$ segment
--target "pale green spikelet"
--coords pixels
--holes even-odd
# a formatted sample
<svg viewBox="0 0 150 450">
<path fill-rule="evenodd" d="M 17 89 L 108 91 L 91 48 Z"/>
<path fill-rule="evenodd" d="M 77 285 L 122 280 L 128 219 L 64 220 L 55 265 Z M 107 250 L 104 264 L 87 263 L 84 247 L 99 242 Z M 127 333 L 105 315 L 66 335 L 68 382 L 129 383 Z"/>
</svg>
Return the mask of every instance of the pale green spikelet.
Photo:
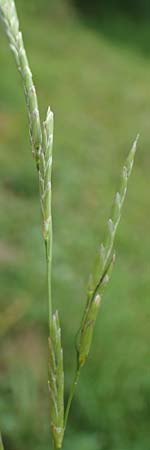
<svg viewBox="0 0 150 450">
<path fill-rule="evenodd" d="M 102 281 L 101 279 L 101 284 L 100 295 L 96 293 L 98 291 L 95 291 L 95 293 L 92 298 L 90 302 L 88 299 L 86 306 L 83 316 L 82 320 L 81 327 L 79 334 L 79 342 L 77 348 L 77 364 L 79 368 L 83 366 L 85 363 L 91 348 L 92 341 L 94 329 L 94 327 L 98 313 L 100 305 L 103 292 L 109 281 L 113 268 L 115 261 L 115 253 L 114 253 L 105 273 L 104 273 Z"/>
<path fill-rule="evenodd" d="M 47 270 L 48 282 L 48 293 L 49 315 L 49 324 L 51 323 L 52 307 L 51 284 L 51 276 L 52 254 L 52 223 L 51 200 L 51 183 L 52 161 L 53 134 L 53 114 L 49 107 L 47 112 L 46 119 L 43 123 L 43 143 L 41 152 L 39 160 L 39 168 L 38 172 L 39 176 L 39 182 L 40 200 L 41 206 L 43 227 L 42 228 L 46 251 Z"/>
<path fill-rule="evenodd" d="M 4 450 L 4 446 L 3 445 L 1 433 L 0 434 L 0 450 Z"/>
<path fill-rule="evenodd" d="M 81 367 L 84 365 L 89 353 L 91 345 L 93 335 L 94 327 L 97 316 L 99 310 L 101 299 L 100 295 L 98 293 L 93 300 L 90 307 L 87 312 L 86 317 L 82 326 L 81 329 L 80 341 L 78 351 L 78 366 Z"/>
<path fill-rule="evenodd" d="M 52 232 L 51 223 L 51 181 L 52 161 L 52 157 L 53 135 L 53 114 L 49 106 L 47 113 L 45 122 L 43 124 L 43 144 L 41 153 L 39 161 L 39 177 L 40 197 L 42 213 L 43 221 L 43 232 L 44 240 L 47 241 L 50 237 Z"/>
<path fill-rule="evenodd" d="M 39 162 L 39 157 L 41 152 L 42 140 L 42 133 L 41 129 L 39 111 L 37 97 L 35 87 L 33 83 L 32 76 L 23 42 L 22 34 L 19 30 L 19 23 L 14 1 L 15 0 L 0 0 L 0 16 L 2 20 L 4 28 L 8 38 L 10 47 L 13 53 L 20 74 L 23 82 L 25 96 L 28 114 L 29 120 L 29 131 L 33 154 L 35 158 L 37 166 L 38 168 Z"/>
<path fill-rule="evenodd" d="M 61 330 L 60 328 L 58 312 L 56 312 L 52 317 L 51 328 L 49 340 L 49 382 L 48 380 L 50 399 L 50 409 L 51 431 L 56 450 L 57 449 L 61 448 L 64 432 L 64 382 L 63 359 L 63 351 L 61 345 Z"/>
<path fill-rule="evenodd" d="M 108 220 L 107 229 L 107 233 L 105 243 L 100 245 L 100 249 L 97 255 L 93 271 L 90 277 L 88 288 L 88 298 L 91 299 L 96 289 L 100 286 L 100 282 L 106 270 L 113 251 L 113 247 L 117 229 L 120 221 L 122 209 L 124 202 L 127 190 L 128 182 L 132 169 L 134 161 L 134 158 L 137 145 L 138 135 L 130 151 L 122 172 L 120 189 L 115 196 L 112 211 L 112 217 Z"/>
<path fill-rule="evenodd" d="M 90 349 L 92 339 L 94 324 L 96 316 L 90 331 L 89 329 L 88 331 L 89 317 L 93 309 L 93 305 L 98 292 L 101 296 L 106 285 L 108 284 L 111 274 L 115 260 L 115 255 L 113 252 L 113 247 L 116 233 L 121 217 L 121 213 L 127 190 L 128 182 L 132 169 L 137 145 L 138 135 L 129 154 L 122 172 L 121 179 L 121 184 L 119 192 L 115 196 L 112 212 L 112 218 L 108 219 L 107 234 L 106 239 L 104 244 L 101 244 L 100 249 L 96 258 L 93 271 L 90 276 L 88 287 L 86 308 L 83 315 L 80 332 L 79 342 L 77 350 L 78 364 L 80 366 L 84 364 Z M 90 333 L 90 339 L 88 338 Z M 97 317 L 97 311 L 96 314 Z"/>
</svg>

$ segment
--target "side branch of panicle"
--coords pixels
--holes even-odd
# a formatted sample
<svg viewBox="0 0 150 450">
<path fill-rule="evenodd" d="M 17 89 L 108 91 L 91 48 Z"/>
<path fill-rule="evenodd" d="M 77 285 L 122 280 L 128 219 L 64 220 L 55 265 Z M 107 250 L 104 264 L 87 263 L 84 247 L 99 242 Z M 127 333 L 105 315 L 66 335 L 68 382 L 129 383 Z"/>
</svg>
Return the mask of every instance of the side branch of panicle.
<svg viewBox="0 0 150 450">
<path fill-rule="evenodd" d="M 79 367 L 85 363 L 90 349 L 94 326 L 102 294 L 105 287 L 108 284 L 115 260 L 114 247 L 114 243 L 117 230 L 120 221 L 122 209 L 126 195 L 129 177 L 130 177 L 134 161 L 138 138 L 138 135 L 130 151 L 122 172 L 120 189 L 115 196 L 113 205 L 111 218 L 109 218 L 107 228 L 107 233 L 105 242 L 101 244 L 98 254 L 95 261 L 93 270 L 90 276 L 87 295 L 87 304 L 83 316 L 79 336 L 79 340 L 77 354 Z"/>
</svg>

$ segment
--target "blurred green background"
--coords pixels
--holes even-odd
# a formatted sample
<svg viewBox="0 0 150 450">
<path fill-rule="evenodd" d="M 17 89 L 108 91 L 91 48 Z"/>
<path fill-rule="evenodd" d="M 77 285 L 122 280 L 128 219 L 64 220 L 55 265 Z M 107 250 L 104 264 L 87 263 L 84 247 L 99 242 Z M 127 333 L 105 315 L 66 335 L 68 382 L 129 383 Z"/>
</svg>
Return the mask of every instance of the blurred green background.
<svg viewBox="0 0 150 450">
<path fill-rule="evenodd" d="M 49 103 L 55 114 L 55 126 L 53 180 L 53 219 L 54 235 L 53 258 L 53 302 L 60 310 L 64 344 L 66 399 L 68 394 L 75 367 L 74 337 L 78 328 L 85 301 L 86 283 L 96 250 L 104 235 L 106 222 L 119 179 L 120 169 L 138 131 L 141 136 L 134 169 L 116 243 L 117 257 L 116 265 L 111 282 L 106 292 L 96 328 L 92 350 L 88 363 L 83 371 L 71 412 L 69 424 L 64 444 L 64 450 L 147 450 L 150 446 L 150 359 L 149 355 L 150 327 L 150 284 L 149 280 L 150 262 L 150 199 L 150 47 L 149 2 L 128 2 L 108 2 L 99 10 L 99 2 L 80 2 L 60 0 L 16 0 L 26 47 L 33 72 L 43 119 Z M 44 252 L 40 226 L 40 213 L 36 172 L 31 154 L 28 136 L 28 125 L 21 82 L 1 27 L 0 33 L 0 264 L 1 308 L 0 328 L 1 338 L 1 363 L 0 421 L 6 450 L 46 450 L 50 448 L 49 403 L 47 389 L 47 302 Z"/>
</svg>

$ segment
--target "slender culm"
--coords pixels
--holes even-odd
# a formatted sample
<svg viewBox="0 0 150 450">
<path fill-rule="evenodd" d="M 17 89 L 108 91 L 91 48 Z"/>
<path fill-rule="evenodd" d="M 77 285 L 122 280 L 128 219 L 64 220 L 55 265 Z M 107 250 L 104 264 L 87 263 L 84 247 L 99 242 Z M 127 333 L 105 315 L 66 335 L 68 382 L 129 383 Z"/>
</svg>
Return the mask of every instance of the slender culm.
<svg viewBox="0 0 150 450">
<path fill-rule="evenodd" d="M 52 253 L 52 213 L 51 209 L 52 197 L 51 181 L 52 175 L 52 164 L 53 134 L 54 122 L 53 113 L 49 107 L 48 107 L 45 121 L 41 122 L 36 91 L 33 83 L 32 74 L 27 57 L 20 28 L 14 0 L 0 0 L 0 17 L 18 68 L 22 80 L 29 122 L 29 132 L 33 155 L 35 160 L 38 177 L 40 202 L 42 215 L 42 231 L 46 252 L 47 276 L 48 303 L 49 307 L 48 319 L 49 325 L 48 354 L 48 383 L 50 407 L 50 425 L 53 444 L 55 450 L 62 449 L 64 434 L 72 401 L 79 378 L 81 369 L 84 365 L 88 357 L 91 346 L 95 324 L 101 303 L 103 292 L 110 279 L 115 260 L 114 243 L 117 230 L 120 220 L 128 185 L 128 181 L 132 170 L 137 144 L 138 136 L 135 141 L 124 166 L 121 176 L 121 184 L 114 200 L 112 212 L 107 224 L 106 237 L 97 254 L 89 280 L 87 292 L 87 299 L 78 335 L 76 346 L 77 361 L 76 370 L 67 403 L 66 408 L 64 408 L 64 377 L 63 354 L 61 332 L 59 316 L 58 312 L 53 313 L 51 287 Z M 2 440 L 0 434 L 0 450 L 4 450 Z"/>
</svg>

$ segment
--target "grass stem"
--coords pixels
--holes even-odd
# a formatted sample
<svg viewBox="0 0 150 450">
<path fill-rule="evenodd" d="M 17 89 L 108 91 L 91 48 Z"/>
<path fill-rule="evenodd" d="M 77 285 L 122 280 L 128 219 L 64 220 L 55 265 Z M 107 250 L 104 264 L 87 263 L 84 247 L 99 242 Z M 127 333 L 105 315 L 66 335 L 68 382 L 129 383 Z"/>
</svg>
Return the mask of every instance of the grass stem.
<svg viewBox="0 0 150 450">
<path fill-rule="evenodd" d="M 77 367 L 77 368 L 74 379 L 72 385 L 69 396 L 66 408 L 64 422 L 64 431 L 66 428 L 69 414 L 72 401 L 74 396 L 75 390 L 79 380 L 80 374 L 80 368 Z"/>
<path fill-rule="evenodd" d="M 49 326 L 49 330 L 51 330 L 52 314 L 52 299 L 51 284 L 51 280 L 52 262 L 52 231 L 51 233 L 51 237 L 47 240 L 45 241 L 46 255 L 47 274 L 47 283 L 48 301 L 48 316 Z"/>
</svg>

